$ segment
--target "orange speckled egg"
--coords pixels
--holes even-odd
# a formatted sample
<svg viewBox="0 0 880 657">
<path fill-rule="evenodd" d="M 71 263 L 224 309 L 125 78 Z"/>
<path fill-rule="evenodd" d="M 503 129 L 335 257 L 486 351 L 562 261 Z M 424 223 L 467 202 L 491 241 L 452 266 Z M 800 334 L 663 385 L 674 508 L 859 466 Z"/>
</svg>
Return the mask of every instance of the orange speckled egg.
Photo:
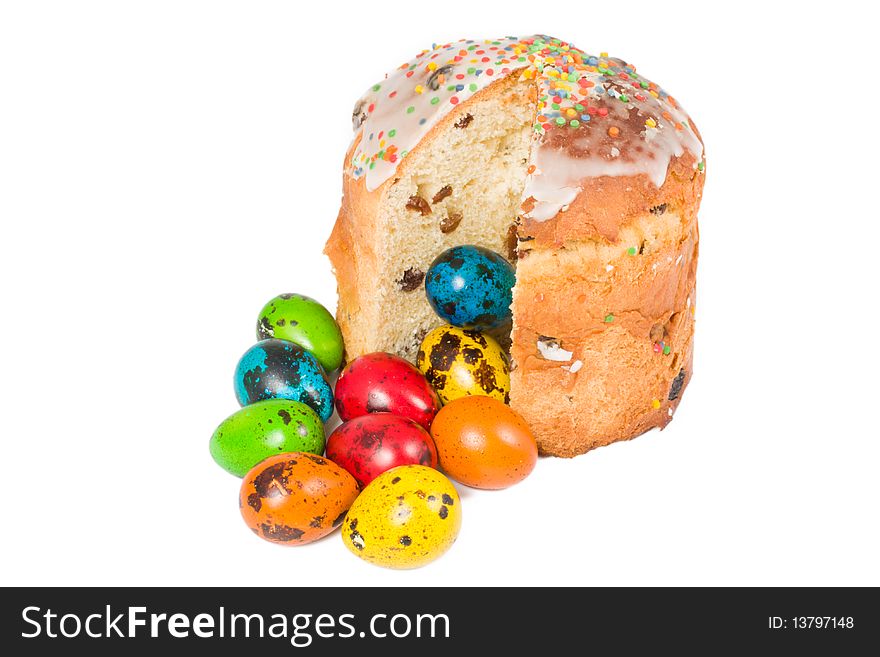
<svg viewBox="0 0 880 657">
<path fill-rule="evenodd" d="M 536 465 L 538 452 L 535 439 L 525 420 L 516 412 L 498 400 L 485 396 L 470 396 L 453 400 L 443 407 L 434 419 L 431 430 L 436 446 L 441 468 L 451 477 L 468 486 L 484 489 L 502 489 L 518 483 L 528 476 Z"/>
<path fill-rule="evenodd" d="M 291 452 L 276 455 L 261 461 L 245 475 L 240 491 L 239 505 L 245 522 L 260 537 L 271 542 L 287 545 L 301 545 L 320 539 L 340 525 L 359 492 L 358 484 L 348 472 L 328 459 L 309 453 Z"/>
</svg>

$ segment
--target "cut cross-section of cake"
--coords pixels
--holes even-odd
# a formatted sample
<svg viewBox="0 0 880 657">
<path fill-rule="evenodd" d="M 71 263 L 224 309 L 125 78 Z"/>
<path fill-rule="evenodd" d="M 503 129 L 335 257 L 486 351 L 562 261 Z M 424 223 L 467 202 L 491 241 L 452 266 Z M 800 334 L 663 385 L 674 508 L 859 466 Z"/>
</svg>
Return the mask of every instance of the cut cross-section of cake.
<svg viewBox="0 0 880 657">
<path fill-rule="evenodd" d="M 342 207 L 326 249 L 336 272 L 339 291 L 338 317 L 349 359 L 373 351 L 393 352 L 413 361 L 424 334 L 441 323 L 425 299 L 424 275 L 436 255 L 453 245 L 474 244 L 502 253 L 516 265 L 511 335 L 496 335 L 509 350 L 511 361 L 511 404 L 532 426 L 542 453 L 570 456 L 668 424 L 691 375 L 698 235 L 697 218 L 705 167 L 702 142 L 696 127 L 674 98 L 620 59 L 586 53 L 565 42 L 545 36 L 488 40 L 463 40 L 425 50 L 377 83 L 356 103 L 353 114 L 355 136 L 345 161 Z"/>
</svg>

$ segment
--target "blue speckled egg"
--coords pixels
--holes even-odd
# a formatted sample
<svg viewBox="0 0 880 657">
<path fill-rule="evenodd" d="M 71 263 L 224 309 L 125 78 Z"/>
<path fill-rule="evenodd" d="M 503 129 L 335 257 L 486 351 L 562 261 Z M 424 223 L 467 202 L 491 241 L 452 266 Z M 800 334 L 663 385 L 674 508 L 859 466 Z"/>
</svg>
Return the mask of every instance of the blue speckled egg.
<svg viewBox="0 0 880 657">
<path fill-rule="evenodd" d="M 447 249 L 434 260 L 425 277 L 425 288 L 428 301 L 439 316 L 453 326 L 470 329 L 485 330 L 498 328 L 511 320 L 512 288 L 515 282 L 515 273 L 511 264 L 502 256 L 488 249 L 472 245 L 463 245 Z"/>
<path fill-rule="evenodd" d="M 243 406 L 262 400 L 277 398 L 294 400 L 307 404 L 326 422 L 333 412 L 333 392 L 323 369 L 312 355 L 294 343 L 278 339 L 268 339 L 259 342 L 250 348 L 241 358 L 236 368 L 234 379 L 235 392 L 239 403 Z"/>
</svg>

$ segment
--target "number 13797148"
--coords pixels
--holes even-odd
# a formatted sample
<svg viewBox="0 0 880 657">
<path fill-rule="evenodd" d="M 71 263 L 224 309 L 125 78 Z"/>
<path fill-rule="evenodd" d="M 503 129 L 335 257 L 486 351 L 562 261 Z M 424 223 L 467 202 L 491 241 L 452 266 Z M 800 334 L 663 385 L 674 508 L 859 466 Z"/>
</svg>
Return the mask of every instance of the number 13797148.
<svg viewBox="0 0 880 657">
<path fill-rule="evenodd" d="M 854 618 L 851 616 L 796 616 L 790 617 L 770 616 L 768 619 L 768 629 L 852 629 L 854 626 Z"/>
</svg>

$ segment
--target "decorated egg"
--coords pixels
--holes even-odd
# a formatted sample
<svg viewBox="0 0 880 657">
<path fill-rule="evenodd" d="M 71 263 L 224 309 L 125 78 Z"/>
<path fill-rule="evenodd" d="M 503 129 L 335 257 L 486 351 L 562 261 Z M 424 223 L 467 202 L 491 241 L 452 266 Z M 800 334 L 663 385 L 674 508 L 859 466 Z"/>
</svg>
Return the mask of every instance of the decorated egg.
<svg viewBox="0 0 880 657">
<path fill-rule="evenodd" d="M 417 366 L 437 392 L 443 403 L 466 396 L 477 395 L 486 395 L 507 403 L 510 387 L 510 378 L 508 361 L 503 349 L 491 336 L 475 331 L 445 325 L 437 328 L 428 333 L 422 342 L 417 357 Z"/>
<path fill-rule="evenodd" d="M 255 344 L 241 357 L 235 372 L 234 383 L 237 399 L 242 406 L 266 399 L 279 398 L 299 401 L 308 405 L 326 422 L 331 416 L 333 409 L 333 393 L 323 369 L 314 357 L 296 344 L 278 339 L 268 339 Z"/>
<path fill-rule="evenodd" d="M 257 463 L 270 456 L 287 452 L 308 452 L 320 455 L 324 452 L 324 429 L 322 421 L 312 408 L 300 402 L 284 399 L 269 399 L 246 406 L 230 416 L 219 425 L 211 437 L 209 445 L 211 455 L 221 467 L 236 476 L 242 477 Z"/>
<path fill-rule="evenodd" d="M 489 249 L 472 245 L 463 245 L 447 249 L 434 260 L 425 277 L 425 289 L 428 301 L 435 311 L 443 320 L 456 327 L 484 330 L 496 328 L 507 324 L 511 318 L 512 289 L 515 282 L 514 268 L 504 257 Z"/>
<path fill-rule="evenodd" d="M 268 302 L 260 313 L 257 325 L 257 335 L 259 340 L 276 338 L 295 343 L 314 356 L 327 372 L 331 372 L 340 366 L 343 356 L 343 339 L 339 328 L 333 317 L 322 305 L 312 298 L 298 294 L 281 294 Z"/>
<path fill-rule="evenodd" d="M 461 523 L 460 499 L 452 483 L 438 471 L 422 465 L 404 465 L 385 472 L 372 481 L 353 504 L 345 520 L 342 532 L 343 541 L 351 552 L 370 563 L 390 568 L 403 569 L 420 567 L 436 559 L 448 550 L 457 538 Z"/>
<path fill-rule="evenodd" d="M 444 406 L 438 414 L 431 428 L 442 469 L 452 478 L 471 487 L 486 489 L 502 489 L 521 481 L 530 474 L 537 462 L 538 451 L 535 439 L 527 423 L 517 412 L 498 400 L 484 396 L 473 396 L 456 399 Z"/>
<path fill-rule="evenodd" d="M 386 353 L 379 352 L 362 355 L 350 362 L 343 370 L 336 384 L 336 407 L 342 421 L 375 412 L 386 412 L 409 418 L 427 429 L 440 407 L 440 401 L 436 393 L 419 370 L 401 357 Z"/>
<path fill-rule="evenodd" d="M 437 454 L 431 437 L 423 427 L 410 419 L 386 413 L 375 413 L 357 417 L 342 424 L 328 437 L 326 456 L 348 471 L 364 487 L 382 473 L 397 466 L 408 464 L 419 464 L 433 468 L 437 468 Z"/>
<path fill-rule="evenodd" d="M 272 542 L 287 545 L 300 545 L 312 542 L 328 534 L 342 523 L 348 510 L 358 495 L 358 485 L 349 473 L 328 459 L 310 453 L 292 452 L 273 456 L 259 463 L 245 475 L 240 491 L 239 507 L 246 523 L 259 537 Z"/>
</svg>

